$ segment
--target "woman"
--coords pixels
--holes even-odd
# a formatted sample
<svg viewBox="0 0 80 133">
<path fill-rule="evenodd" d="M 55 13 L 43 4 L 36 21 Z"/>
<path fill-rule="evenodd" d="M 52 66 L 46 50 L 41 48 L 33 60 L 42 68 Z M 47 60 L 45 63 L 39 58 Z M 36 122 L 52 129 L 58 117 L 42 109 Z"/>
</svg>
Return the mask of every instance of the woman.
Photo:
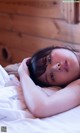
<svg viewBox="0 0 80 133">
<path fill-rule="evenodd" d="M 22 88 L 25 101 L 28 108 L 33 115 L 40 118 L 51 116 L 68 110 L 73 108 L 79 105 L 80 103 L 80 78 L 79 80 L 80 74 L 80 65 L 79 52 L 75 50 L 72 50 L 68 48 L 62 47 L 50 47 L 39 51 L 35 54 L 34 54 L 32 58 L 28 58 L 23 60 L 19 67 L 18 72 Z M 48 87 L 48 91 L 50 88 L 51 92 L 51 93 L 47 94 L 44 87 Z M 59 88 L 56 88 L 56 86 L 59 86 Z"/>
<path fill-rule="evenodd" d="M 77 78 L 79 77 L 79 71 L 78 73 L 79 65 L 79 52 L 72 49 L 65 47 L 61 47 L 58 46 L 54 47 L 49 47 L 39 51 L 33 55 L 33 57 L 31 59 L 30 63 L 28 63 L 28 67 L 30 72 L 30 76 L 34 82 L 37 82 L 35 83 L 41 86 L 45 86 L 49 85 L 47 86 L 55 85 L 60 86 L 65 85 L 71 82 Z M 70 71 L 68 67 L 70 67 L 71 71 Z"/>
</svg>

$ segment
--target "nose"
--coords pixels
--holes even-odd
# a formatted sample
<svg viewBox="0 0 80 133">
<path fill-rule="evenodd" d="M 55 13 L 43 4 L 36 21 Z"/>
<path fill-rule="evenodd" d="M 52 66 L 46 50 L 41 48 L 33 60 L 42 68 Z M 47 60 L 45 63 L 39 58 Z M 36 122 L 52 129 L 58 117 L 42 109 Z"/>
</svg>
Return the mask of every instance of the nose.
<svg viewBox="0 0 80 133">
<path fill-rule="evenodd" d="M 61 64 L 59 63 L 55 63 L 57 64 L 52 65 L 52 69 L 58 71 L 62 70 L 61 69 Z"/>
</svg>

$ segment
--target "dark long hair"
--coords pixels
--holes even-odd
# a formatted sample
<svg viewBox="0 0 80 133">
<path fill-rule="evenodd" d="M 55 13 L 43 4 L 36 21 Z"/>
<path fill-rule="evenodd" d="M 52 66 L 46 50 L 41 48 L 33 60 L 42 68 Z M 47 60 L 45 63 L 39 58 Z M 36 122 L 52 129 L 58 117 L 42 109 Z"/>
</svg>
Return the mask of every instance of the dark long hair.
<svg viewBox="0 0 80 133">
<path fill-rule="evenodd" d="M 48 47 L 40 50 L 35 53 L 30 60 L 28 64 L 28 66 L 30 74 L 31 79 L 33 80 L 35 84 L 41 86 L 41 87 L 45 87 L 52 86 L 47 83 L 45 83 L 43 82 L 38 80 L 38 77 L 42 75 L 46 70 L 47 65 L 46 64 L 46 60 L 45 60 L 42 62 L 41 60 L 47 56 L 53 51 L 51 50 L 57 49 L 61 49 L 61 48 L 70 50 L 71 51 L 75 53 L 75 52 L 79 52 L 80 51 L 76 50 L 69 46 L 50 46 L 52 47 Z"/>
</svg>

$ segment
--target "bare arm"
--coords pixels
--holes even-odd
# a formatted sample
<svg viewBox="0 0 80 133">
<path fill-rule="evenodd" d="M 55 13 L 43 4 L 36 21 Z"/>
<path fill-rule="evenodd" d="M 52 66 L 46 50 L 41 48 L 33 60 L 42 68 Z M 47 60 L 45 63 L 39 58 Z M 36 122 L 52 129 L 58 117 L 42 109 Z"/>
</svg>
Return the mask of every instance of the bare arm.
<svg viewBox="0 0 80 133">
<path fill-rule="evenodd" d="M 38 106 L 42 106 L 42 101 L 44 101 L 47 96 L 46 97 L 45 93 L 42 92 L 41 89 L 38 89 L 38 86 L 36 86 L 29 76 L 29 72 L 27 67 L 25 63 L 26 59 L 25 61 L 24 59 L 20 67 L 19 68 L 18 72 L 20 77 L 20 80 L 23 91 L 24 96 L 26 104 L 27 104 L 29 110 L 34 114 L 35 110 Z"/>
<path fill-rule="evenodd" d="M 18 72 L 19 72 L 20 79 L 24 95 L 25 101 L 30 111 L 37 117 L 45 117 L 53 115 L 59 113 L 66 111 L 70 109 L 79 105 L 80 103 L 80 79 L 76 81 L 75 81 L 63 89 L 62 89 L 58 91 L 53 95 L 49 97 L 49 96 L 46 95 L 39 89 L 37 87 L 34 83 L 30 78 L 29 76 L 28 69 L 25 64 L 25 60 L 24 60 L 20 67 Z"/>
<path fill-rule="evenodd" d="M 40 110 L 40 113 L 38 112 L 40 115 L 40 116 L 42 115 L 44 117 L 57 114 L 68 110 L 73 108 L 79 105 L 80 103 L 80 79 L 78 80 L 77 80 L 65 87 L 65 88 L 58 91 L 53 95 L 52 96 L 47 98 L 47 102 L 45 103 L 44 110 L 48 110 L 44 112 L 45 111 Z"/>
</svg>

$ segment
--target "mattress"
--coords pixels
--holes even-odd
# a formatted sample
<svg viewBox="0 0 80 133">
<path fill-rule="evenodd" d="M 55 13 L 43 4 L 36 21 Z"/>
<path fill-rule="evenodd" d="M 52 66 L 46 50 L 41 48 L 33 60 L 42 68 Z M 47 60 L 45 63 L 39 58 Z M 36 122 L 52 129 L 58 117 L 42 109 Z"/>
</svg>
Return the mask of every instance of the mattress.
<svg viewBox="0 0 80 133">
<path fill-rule="evenodd" d="M 0 132 L 15 133 L 34 133 L 45 133 L 43 132 L 50 133 L 80 133 L 80 106 L 78 106 L 68 111 L 50 117 L 39 119 L 41 118 L 34 118 L 29 114 L 28 113 L 27 107 L 25 107 L 25 104 L 23 99 L 21 98 L 22 100 L 22 104 L 20 100 L 20 99 L 17 98 L 17 90 L 21 91 L 20 88 L 16 87 L 16 85 L 15 86 L 9 85 L 5 86 L 6 82 L 9 80 L 11 80 L 11 77 L 14 78 L 16 84 L 19 84 L 19 83 L 15 77 L 14 75 L 9 76 L 6 72 L 2 66 L 0 66 Z M 20 96 L 22 97 L 21 94 Z"/>
</svg>

